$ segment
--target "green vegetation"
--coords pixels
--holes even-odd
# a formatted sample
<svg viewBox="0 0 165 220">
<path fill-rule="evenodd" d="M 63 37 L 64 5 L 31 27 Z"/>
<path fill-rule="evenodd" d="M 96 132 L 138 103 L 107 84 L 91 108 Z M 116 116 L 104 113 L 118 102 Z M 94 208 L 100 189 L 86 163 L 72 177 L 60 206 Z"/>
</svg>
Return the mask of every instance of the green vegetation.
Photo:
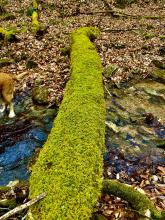
<svg viewBox="0 0 165 220">
<path fill-rule="evenodd" d="M 165 80 L 165 70 L 163 69 L 157 69 L 153 71 L 151 75 L 156 78 L 160 79 Z"/>
<path fill-rule="evenodd" d="M 13 41 L 17 38 L 16 37 L 15 35 L 17 31 L 14 29 L 6 30 L 0 27 L 0 39 L 4 39 L 6 41 Z"/>
<path fill-rule="evenodd" d="M 46 30 L 46 28 L 40 25 L 38 18 L 39 17 L 38 14 L 38 4 L 36 0 L 33 0 L 32 3 L 33 3 L 33 7 L 32 8 L 30 7 L 27 12 L 27 15 L 31 15 L 32 19 L 31 26 L 31 32 L 37 37 L 39 37 L 43 35 Z"/>
<path fill-rule="evenodd" d="M 33 88 L 32 93 L 32 101 L 33 99 L 34 103 L 40 104 L 38 105 L 44 105 L 48 104 L 48 98 L 49 92 L 47 88 L 42 86 L 37 86 L 37 85 Z"/>
<path fill-rule="evenodd" d="M 36 0 L 33 0 L 33 8 L 34 10 L 38 10 L 38 4 Z"/>
<path fill-rule="evenodd" d="M 33 11 L 32 16 L 32 20 L 31 29 L 32 33 L 36 34 L 39 29 L 40 29 L 40 25 L 38 19 L 38 13 L 35 11 Z"/>
<path fill-rule="evenodd" d="M 7 58 L 4 58 L 0 59 L 0 68 L 6 66 L 10 65 L 11 64 L 15 63 L 15 61 L 16 60 Z"/>
<path fill-rule="evenodd" d="M 123 8 L 127 5 L 129 5 L 133 3 L 136 3 L 138 1 L 136 0 L 117 0 L 115 1 L 117 6 L 121 8 Z"/>
<path fill-rule="evenodd" d="M 6 13 L 3 14 L 2 19 L 3 20 L 12 20 L 16 19 L 15 15 L 14 15 L 11 13 L 6 12 Z"/>
<path fill-rule="evenodd" d="M 32 174 L 30 180 L 30 198 L 34 198 L 42 192 L 46 192 L 47 196 L 38 204 L 31 207 L 31 212 L 34 219 L 47 220 L 55 219 L 64 220 L 86 220 L 90 218 L 94 206 L 100 194 L 102 186 L 103 161 L 102 154 L 104 147 L 105 125 L 105 110 L 104 95 L 102 81 L 102 67 L 100 59 L 94 46 L 90 40 L 96 38 L 100 32 L 95 28 L 80 28 L 72 34 L 71 41 L 71 77 L 67 84 L 64 97 L 50 134 L 40 153 L 39 157 L 36 163 L 32 168 Z"/>
<path fill-rule="evenodd" d="M 158 37 L 162 40 L 164 40 L 165 39 L 165 35 L 161 35 Z"/>
<path fill-rule="evenodd" d="M 151 39 L 156 36 L 154 35 L 156 34 L 149 32 L 151 33 L 148 32 L 146 33 L 144 33 L 144 38 L 147 39 Z"/>
<path fill-rule="evenodd" d="M 165 213 L 162 213 L 156 209 L 154 205 L 151 201 L 146 195 L 141 193 L 129 186 L 121 183 L 115 180 L 105 180 L 103 183 L 103 193 L 111 194 L 115 196 L 119 197 L 129 202 L 133 208 L 134 209 L 140 213 L 138 214 L 145 215 L 145 214 L 148 209 L 151 213 L 152 220 L 153 219 L 158 220 L 162 219 L 163 220 L 165 216 Z"/>
</svg>

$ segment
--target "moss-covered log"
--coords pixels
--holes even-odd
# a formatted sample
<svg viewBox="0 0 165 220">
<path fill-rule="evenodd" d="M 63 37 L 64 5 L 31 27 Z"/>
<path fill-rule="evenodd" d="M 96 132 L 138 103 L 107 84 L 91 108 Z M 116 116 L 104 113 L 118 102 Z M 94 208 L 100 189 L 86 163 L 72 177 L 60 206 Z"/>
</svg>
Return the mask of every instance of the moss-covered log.
<svg viewBox="0 0 165 220">
<path fill-rule="evenodd" d="M 162 213 L 156 209 L 154 205 L 148 197 L 144 194 L 143 194 L 129 186 L 121 183 L 115 180 L 105 180 L 103 183 L 103 193 L 111 194 L 118 197 L 123 198 L 121 199 L 125 200 L 130 203 L 132 207 L 142 215 L 145 216 L 146 211 L 149 210 L 150 210 L 151 215 L 152 219 L 159 220 L 161 219 L 162 220 L 165 218 L 165 214 L 164 212 Z"/>
<path fill-rule="evenodd" d="M 15 35 L 16 31 L 14 30 L 6 30 L 0 27 L 0 39 L 2 39 L 6 41 L 15 41 L 16 40 L 16 36 Z"/>
<path fill-rule="evenodd" d="M 47 194 L 43 201 L 31 208 L 31 212 L 34 219 L 47 220 L 86 220 L 90 218 L 95 203 L 96 203 L 102 187 L 102 181 L 103 165 L 102 152 L 104 148 L 105 124 L 105 110 L 104 95 L 102 81 L 102 67 L 100 59 L 94 46 L 90 40 L 97 36 L 100 32 L 95 28 L 84 28 L 79 29 L 72 34 L 71 43 L 71 77 L 67 84 L 64 97 L 50 134 L 40 153 L 38 160 L 32 169 L 32 174 L 30 180 L 30 198 L 33 198 L 45 191 Z"/>
</svg>

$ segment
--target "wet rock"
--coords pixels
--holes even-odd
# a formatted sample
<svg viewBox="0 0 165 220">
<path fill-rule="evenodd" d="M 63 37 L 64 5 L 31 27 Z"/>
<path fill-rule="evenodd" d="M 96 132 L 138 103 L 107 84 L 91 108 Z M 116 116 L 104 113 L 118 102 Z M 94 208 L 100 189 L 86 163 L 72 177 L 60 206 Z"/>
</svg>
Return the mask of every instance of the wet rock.
<svg viewBox="0 0 165 220">
<path fill-rule="evenodd" d="M 46 87 L 36 86 L 35 86 L 32 91 L 32 96 L 33 102 L 40 105 L 44 105 L 48 104 L 48 98 L 49 92 L 47 88 Z"/>
<path fill-rule="evenodd" d="M 27 180 L 29 176 L 29 171 L 28 173 L 27 166 L 28 162 L 26 161 L 22 161 L 22 164 L 21 164 L 10 170 L 5 170 L 1 168 L 0 171 L 0 185 L 3 186 L 7 185 L 10 181 L 17 180 L 17 179 L 22 180 Z"/>
<path fill-rule="evenodd" d="M 33 129 L 29 131 L 26 135 L 27 138 L 33 139 L 38 142 L 42 144 L 45 140 L 46 142 L 47 136 L 47 134 L 42 130 L 44 129 L 37 128 L 33 128 Z"/>
<path fill-rule="evenodd" d="M 7 148 L 5 152 L 1 154 L 0 155 L 0 161 L 1 169 L 8 170 L 10 170 L 20 165 L 31 156 L 32 156 L 35 149 L 36 148 L 41 146 L 37 143 L 37 142 L 29 140 L 25 140 L 27 141 L 21 141 L 17 143 L 11 147 Z"/>
</svg>

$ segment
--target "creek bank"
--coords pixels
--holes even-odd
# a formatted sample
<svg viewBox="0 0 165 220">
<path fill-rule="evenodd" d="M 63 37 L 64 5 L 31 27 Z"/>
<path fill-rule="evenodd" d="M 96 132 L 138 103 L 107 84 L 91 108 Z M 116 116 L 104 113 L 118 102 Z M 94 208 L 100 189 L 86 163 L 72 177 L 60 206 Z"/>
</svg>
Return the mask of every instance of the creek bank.
<svg viewBox="0 0 165 220">
<path fill-rule="evenodd" d="M 155 198 L 157 198 L 152 200 L 157 204 L 162 202 L 162 187 L 164 183 L 163 174 L 162 170 L 165 162 L 164 156 L 165 136 L 165 117 L 164 113 L 165 105 L 165 86 L 164 81 L 160 81 L 160 77 L 157 82 L 155 78 L 138 79 L 134 76 L 131 80 L 119 85 L 113 84 L 110 80 L 106 82 L 106 107 L 107 111 L 106 118 L 106 143 L 107 151 L 104 155 L 104 175 L 105 181 L 117 180 L 120 182 L 113 184 L 115 185 L 114 190 L 111 191 L 111 195 L 104 193 L 99 201 L 98 209 L 96 213 L 107 219 L 115 217 L 116 212 L 113 209 L 113 204 L 116 203 L 115 207 L 119 207 L 118 213 L 122 213 L 122 215 L 129 219 L 131 215 L 133 219 L 139 219 L 139 214 L 125 209 L 125 199 L 129 202 L 129 199 L 125 198 L 118 194 L 118 183 L 120 184 L 124 192 L 124 183 L 131 185 L 143 193 Z M 112 195 L 119 196 L 124 200 L 119 202 L 117 198 Z M 160 219 L 163 219 L 164 213 L 160 214 Z M 107 73 L 106 77 L 111 77 L 111 73 Z M 153 219 L 157 219 L 157 217 L 153 215 Z"/>
</svg>

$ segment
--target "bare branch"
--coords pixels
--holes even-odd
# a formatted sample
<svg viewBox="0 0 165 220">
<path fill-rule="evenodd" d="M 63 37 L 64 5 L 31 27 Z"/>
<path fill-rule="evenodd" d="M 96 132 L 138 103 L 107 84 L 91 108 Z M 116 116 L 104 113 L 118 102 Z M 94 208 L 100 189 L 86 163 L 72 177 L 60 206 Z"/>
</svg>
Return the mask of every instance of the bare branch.
<svg viewBox="0 0 165 220">
<path fill-rule="evenodd" d="M 26 203 L 19 206 L 8 212 L 2 216 L 1 215 L 0 220 L 4 220 L 17 213 L 23 210 L 24 209 L 28 208 L 29 207 L 36 203 L 42 199 L 46 196 L 46 193 L 43 193 L 41 194 L 35 198 L 31 200 Z"/>
</svg>

